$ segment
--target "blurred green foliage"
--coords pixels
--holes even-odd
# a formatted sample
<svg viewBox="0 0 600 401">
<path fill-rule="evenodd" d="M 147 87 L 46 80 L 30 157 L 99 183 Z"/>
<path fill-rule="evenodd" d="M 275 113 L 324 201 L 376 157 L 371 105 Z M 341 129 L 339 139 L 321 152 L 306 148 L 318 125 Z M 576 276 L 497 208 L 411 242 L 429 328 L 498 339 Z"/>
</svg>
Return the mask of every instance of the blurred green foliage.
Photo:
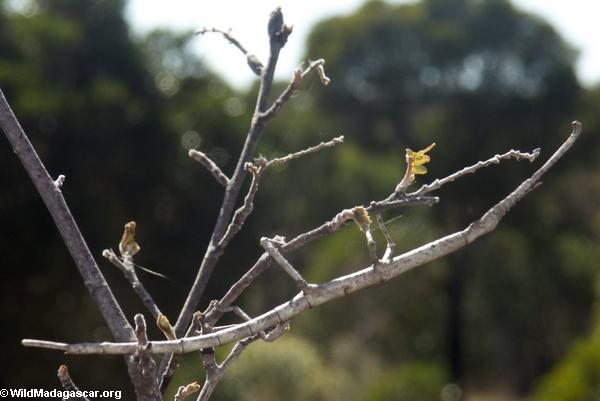
<svg viewBox="0 0 600 401">
<path fill-rule="evenodd" d="M 204 301 L 219 297 L 259 256 L 258 237 L 280 234 L 290 238 L 333 217 L 340 209 L 387 197 L 404 173 L 404 148 L 420 149 L 436 141 L 427 176 L 419 176 L 414 187 L 511 148 L 527 150 L 542 146 L 545 158 L 568 134 L 570 121 L 577 118 L 585 124 L 581 141 L 547 178 L 544 185 L 513 210 L 493 234 L 462 251 L 377 288 L 319 307 L 291 322 L 293 333 L 272 344 L 252 344 L 228 373 L 215 396 L 218 400 L 314 399 L 319 400 L 460 400 L 472 389 L 501 388 L 524 395 L 535 386 L 538 399 L 593 399 L 598 371 L 596 331 L 576 341 L 590 327 L 600 236 L 600 116 L 600 87 L 581 89 L 573 70 L 575 53 L 545 21 L 520 11 L 504 0 L 426 0 L 405 6 L 371 1 L 351 15 L 325 20 L 314 28 L 307 43 L 307 58 L 324 58 L 332 84 L 322 89 L 318 77 L 310 77 L 266 131 L 257 151 L 271 159 L 344 133 L 345 144 L 268 172 L 262 181 L 254 213 L 217 268 Z M 133 37 L 123 17 L 124 0 L 30 0 L 15 8 L 0 0 L 0 85 L 52 175 L 66 174 L 65 195 L 94 254 L 117 244 L 124 221 L 137 220 L 141 252 L 136 260 L 184 285 L 144 277 L 162 310 L 174 321 L 209 238 L 221 199 L 222 188 L 185 154 L 189 148 L 201 148 L 229 174 L 245 137 L 257 88 L 241 93 L 235 92 L 190 51 L 191 32 L 155 31 L 142 38 Z M 5 190 L 0 192 L 1 262 L 6 277 L 1 282 L 3 315 L 14 329 L 2 332 L 4 358 L 19 363 L 1 366 L 0 375 L 10 385 L 55 388 L 54 370 L 66 362 L 81 388 L 127 389 L 127 377 L 120 358 L 83 359 L 19 347 L 20 338 L 31 337 L 73 341 L 109 339 L 39 198 L 8 146 L 0 146 L 0 177 Z M 401 253 L 466 225 L 510 191 L 536 167 L 509 161 L 441 189 L 439 206 L 390 211 L 384 217 Z M 351 272 L 369 262 L 364 239 L 353 224 L 289 257 L 310 281 L 322 281 Z M 255 315 L 297 291 L 281 270 L 271 269 L 240 300 L 247 311 Z M 101 267 L 129 317 L 143 309 L 118 272 L 101 260 Z M 190 355 L 172 387 L 202 378 L 198 359 Z M 381 253 L 385 242 L 380 232 L 374 231 Z M 563 390 L 564 398 L 544 398 Z"/>
<path fill-rule="evenodd" d="M 576 341 L 571 345 L 565 358 L 549 373 L 541 379 L 531 398 L 534 401 L 561 401 L 596 400 L 600 398 L 600 280 L 596 280 L 598 300 L 596 304 L 594 323 L 588 335 Z"/>
</svg>

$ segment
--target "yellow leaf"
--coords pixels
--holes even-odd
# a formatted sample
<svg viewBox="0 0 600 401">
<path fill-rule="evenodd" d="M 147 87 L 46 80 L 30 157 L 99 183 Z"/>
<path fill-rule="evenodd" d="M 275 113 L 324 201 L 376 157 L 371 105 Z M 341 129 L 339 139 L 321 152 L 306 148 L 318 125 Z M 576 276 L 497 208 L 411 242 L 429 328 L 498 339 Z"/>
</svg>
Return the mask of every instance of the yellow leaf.
<svg viewBox="0 0 600 401">
<path fill-rule="evenodd" d="M 403 178 L 397 186 L 394 192 L 400 193 L 404 193 L 407 188 L 414 182 L 416 175 L 422 175 L 427 173 L 427 168 L 423 165 L 427 163 L 432 159 L 426 153 L 430 151 L 437 144 L 433 143 L 425 149 L 416 152 L 410 149 L 406 148 L 406 162 L 407 166 L 405 174 Z"/>
<path fill-rule="evenodd" d="M 416 152 L 410 149 L 406 149 L 406 155 L 407 161 L 410 166 L 410 172 L 415 175 L 421 175 L 427 173 L 427 168 L 423 165 L 427 163 L 432 159 L 426 153 L 430 151 L 436 144 L 434 143 L 424 149 Z"/>
<path fill-rule="evenodd" d="M 427 169 L 425 166 L 421 165 L 413 165 L 412 172 L 413 174 L 418 175 L 422 175 L 427 173 Z"/>
</svg>

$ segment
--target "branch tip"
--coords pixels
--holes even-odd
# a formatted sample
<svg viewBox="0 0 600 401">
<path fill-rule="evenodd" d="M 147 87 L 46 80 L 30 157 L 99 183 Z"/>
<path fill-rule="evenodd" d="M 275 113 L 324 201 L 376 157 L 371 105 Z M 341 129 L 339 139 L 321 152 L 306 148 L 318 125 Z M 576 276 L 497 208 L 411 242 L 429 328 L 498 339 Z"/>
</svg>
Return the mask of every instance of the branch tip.
<svg viewBox="0 0 600 401">
<path fill-rule="evenodd" d="M 230 179 L 226 176 L 214 161 L 209 158 L 206 154 L 200 151 L 191 148 L 188 152 L 189 157 L 197 161 L 203 165 L 223 187 L 227 187 L 229 183 Z"/>
</svg>

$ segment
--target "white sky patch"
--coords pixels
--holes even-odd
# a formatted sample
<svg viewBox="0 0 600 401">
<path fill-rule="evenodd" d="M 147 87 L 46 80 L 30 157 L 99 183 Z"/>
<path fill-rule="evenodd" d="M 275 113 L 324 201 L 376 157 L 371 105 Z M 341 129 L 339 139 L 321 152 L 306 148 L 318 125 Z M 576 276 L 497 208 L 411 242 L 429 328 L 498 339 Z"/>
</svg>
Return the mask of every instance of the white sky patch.
<svg viewBox="0 0 600 401">
<path fill-rule="evenodd" d="M 247 1 L 239 0 L 208 1 L 204 0 L 129 0 L 127 15 L 136 33 L 144 33 L 159 27 L 180 31 L 205 27 L 231 28 L 234 35 L 252 52 L 258 55 L 265 63 L 268 52 L 268 42 L 266 28 L 269 13 L 277 6 L 282 7 L 286 23 L 294 25 L 294 30 L 281 54 L 276 77 L 282 79 L 289 79 L 305 53 L 304 44 L 308 34 L 315 23 L 329 17 L 352 12 L 362 4 L 364 0 L 322 0 L 318 1 L 278 0 Z M 576 63 L 578 75 L 584 84 L 591 85 L 600 82 L 600 0 L 512 0 L 517 7 L 541 16 L 554 25 L 567 41 L 581 51 Z M 210 67 L 237 88 L 246 88 L 256 78 L 248 67 L 241 53 L 217 34 L 206 34 L 195 41 L 194 48 Z M 392 3 L 404 3 L 409 2 L 396 0 Z"/>
</svg>

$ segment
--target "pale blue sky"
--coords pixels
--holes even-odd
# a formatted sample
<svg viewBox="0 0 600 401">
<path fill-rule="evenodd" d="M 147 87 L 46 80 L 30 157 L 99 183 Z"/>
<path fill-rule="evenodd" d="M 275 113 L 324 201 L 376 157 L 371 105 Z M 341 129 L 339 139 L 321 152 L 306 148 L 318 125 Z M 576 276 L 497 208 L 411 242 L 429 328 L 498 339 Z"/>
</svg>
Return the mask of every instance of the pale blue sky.
<svg viewBox="0 0 600 401">
<path fill-rule="evenodd" d="M 364 0 L 303 0 L 265 0 L 261 1 L 227 0 L 129 0 L 127 15 L 137 32 L 142 33 L 157 27 L 166 27 L 177 30 L 196 29 L 203 27 L 231 28 L 237 37 L 241 39 L 248 49 L 264 59 L 267 52 L 266 23 L 270 11 L 278 5 L 282 7 L 287 24 L 294 24 L 294 30 L 281 56 L 277 76 L 283 79 L 290 77 L 302 55 L 304 41 L 314 23 L 329 16 L 351 12 L 362 4 Z M 514 5 L 522 9 L 540 15 L 554 25 L 569 42 L 581 51 L 576 65 L 580 79 L 587 85 L 600 82 L 600 0 L 513 0 Z M 230 83 L 239 88 L 245 87 L 255 78 L 249 70 L 241 54 L 217 35 L 206 35 L 196 39 L 194 48 L 214 70 L 219 71 Z M 395 3 L 405 2 L 396 0 Z"/>
</svg>

